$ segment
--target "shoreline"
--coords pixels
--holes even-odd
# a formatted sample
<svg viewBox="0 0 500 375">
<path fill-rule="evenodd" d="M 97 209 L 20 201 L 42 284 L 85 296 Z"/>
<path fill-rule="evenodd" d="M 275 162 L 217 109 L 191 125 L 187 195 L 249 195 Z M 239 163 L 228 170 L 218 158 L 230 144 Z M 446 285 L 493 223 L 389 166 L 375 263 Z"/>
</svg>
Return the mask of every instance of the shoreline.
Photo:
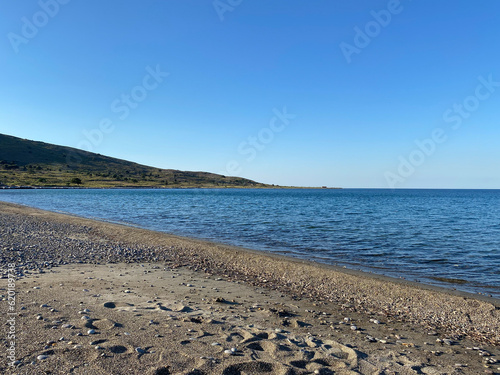
<svg viewBox="0 0 500 375">
<path fill-rule="evenodd" d="M 253 253 L 256 255 L 260 254 L 287 261 L 295 261 L 315 267 L 322 267 L 333 271 L 352 275 L 377 279 L 398 284 L 406 285 L 421 289 L 453 295 L 466 298 L 476 299 L 494 304 L 500 307 L 500 297 L 494 297 L 486 292 L 484 293 L 460 290 L 458 285 L 454 283 L 440 280 L 443 285 L 430 284 L 431 281 L 418 281 L 419 278 L 426 278 L 432 281 L 432 276 L 419 275 L 414 275 L 413 279 L 393 276 L 371 270 L 369 266 L 362 270 L 363 265 L 357 265 L 351 264 L 341 265 L 328 263 L 277 253 L 267 250 L 260 250 L 229 244 L 221 243 L 214 240 L 184 236 L 145 228 L 136 224 L 114 221 L 96 217 L 88 217 L 82 216 L 68 212 L 51 211 L 22 204 L 7 202 L 0 200 L 0 204 L 7 204 L 15 206 L 24 207 L 42 211 L 105 223 L 145 230 L 164 235 L 184 241 L 193 241 L 212 246 L 221 246 L 236 250 Z M 103 188 L 70 188 L 68 189 L 94 189 L 99 190 Z M 192 188 L 165 188 L 175 190 Z M 162 188 L 145 188 L 143 189 L 164 189 Z M 313 189 L 322 189 L 320 188 L 310 188 Z"/>
</svg>

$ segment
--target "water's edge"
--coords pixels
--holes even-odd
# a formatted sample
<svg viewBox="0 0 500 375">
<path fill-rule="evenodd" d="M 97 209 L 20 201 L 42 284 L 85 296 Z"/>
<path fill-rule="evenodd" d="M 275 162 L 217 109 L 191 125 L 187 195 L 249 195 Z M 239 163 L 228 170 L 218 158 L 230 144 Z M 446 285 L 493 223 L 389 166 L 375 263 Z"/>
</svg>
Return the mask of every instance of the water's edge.
<svg viewBox="0 0 500 375">
<path fill-rule="evenodd" d="M 274 259 L 299 264 L 307 265 L 322 269 L 329 270 L 333 272 L 382 281 L 411 287 L 465 298 L 478 300 L 490 303 L 500 308 L 500 298 L 493 297 L 482 294 L 478 294 L 460 290 L 420 282 L 408 279 L 395 277 L 363 270 L 350 268 L 342 266 L 289 256 L 269 251 L 258 250 L 199 238 L 188 237 L 154 230 L 134 224 L 119 222 L 93 217 L 89 217 L 67 212 L 47 210 L 23 204 L 19 204 L 0 200 L 0 210 L 2 205 L 10 205 L 23 210 L 27 209 L 32 210 L 51 213 L 64 218 L 66 216 L 78 219 L 87 220 L 136 229 L 143 231 L 156 233 L 184 241 L 204 245 L 211 245 L 220 246 L 240 252 L 247 252 L 252 254 L 261 255 Z"/>
</svg>

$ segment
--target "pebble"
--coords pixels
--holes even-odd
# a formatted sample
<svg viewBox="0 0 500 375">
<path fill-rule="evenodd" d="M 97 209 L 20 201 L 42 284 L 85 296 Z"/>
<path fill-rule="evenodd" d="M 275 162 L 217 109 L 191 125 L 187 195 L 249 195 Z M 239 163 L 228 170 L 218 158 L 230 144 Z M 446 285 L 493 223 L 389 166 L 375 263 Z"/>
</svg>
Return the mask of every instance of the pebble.
<svg viewBox="0 0 500 375">
<path fill-rule="evenodd" d="M 47 308 L 50 307 L 46 304 L 42 304 L 41 303 L 40 308 Z"/>
<path fill-rule="evenodd" d="M 93 329 L 90 329 L 86 332 L 90 335 L 91 334 L 96 334 L 96 331 Z"/>
<path fill-rule="evenodd" d="M 354 331 L 355 331 L 359 328 L 355 325 L 351 325 L 350 329 Z"/>
<path fill-rule="evenodd" d="M 37 359 L 40 360 L 44 360 L 48 358 L 50 356 L 46 355 L 41 355 L 37 356 Z"/>
<path fill-rule="evenodd" d="M 146 352 L 145 350 L 139 347 L 136 347 L 135 350 L 138 354 L 145 354 Z"/>
</svg>

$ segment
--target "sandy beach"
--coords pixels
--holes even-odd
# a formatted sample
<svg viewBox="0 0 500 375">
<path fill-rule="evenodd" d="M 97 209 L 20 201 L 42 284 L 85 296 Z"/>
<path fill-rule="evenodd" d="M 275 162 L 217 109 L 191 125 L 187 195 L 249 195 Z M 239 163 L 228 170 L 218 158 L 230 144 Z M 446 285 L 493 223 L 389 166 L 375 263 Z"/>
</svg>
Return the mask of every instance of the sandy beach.
<svg viewBox="0 0 500 375">
<path fill-rule="evenodd" d="M 2 264 L 2 340 L 4 344 L 0 372 L 16 374 L 277 374 L 500 374 L 500 300 L 428 286 L 199 240 L 189 239 L 127 226 L 91 220 L 0 202 L 0 257 Z M 15 274 L 15 287 L 9 279 L 9 273 Z M 15 300 L 9 298 L 10 289 L 15 289 Z"/>
</svg>

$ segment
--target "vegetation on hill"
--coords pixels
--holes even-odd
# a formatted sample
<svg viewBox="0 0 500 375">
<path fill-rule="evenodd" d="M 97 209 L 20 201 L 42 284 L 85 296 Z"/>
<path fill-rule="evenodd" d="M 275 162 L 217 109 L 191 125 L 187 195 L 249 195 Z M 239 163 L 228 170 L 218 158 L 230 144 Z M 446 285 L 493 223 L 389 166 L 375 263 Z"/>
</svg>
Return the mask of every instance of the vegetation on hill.
<svg viewBox="0 0 500 375">
<path fill-rule="evenodd" d="M 205 172 L 192 172 L 169 169 L 160 169 L 73 148 L 28 140 L 6 135 L 0 134 L 0 186 L 74 187 L 205 187 L 270 187 L 270 186 L 239 177 L 231 177 Z"/>
</svg>

